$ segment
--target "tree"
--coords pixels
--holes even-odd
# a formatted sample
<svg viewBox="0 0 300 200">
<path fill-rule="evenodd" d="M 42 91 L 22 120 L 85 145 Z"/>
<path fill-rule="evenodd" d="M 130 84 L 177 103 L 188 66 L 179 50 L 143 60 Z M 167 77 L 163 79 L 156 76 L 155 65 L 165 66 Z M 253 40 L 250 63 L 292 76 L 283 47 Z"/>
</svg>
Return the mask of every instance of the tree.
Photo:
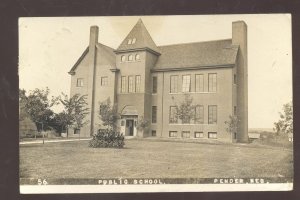
<svg viewBox="0 0 300 200">
<path fill-rule="evenodd" d="M 58 120 L 61 125 L 61 126 L 65 126 L 67 131 L 67 138 L 68 136 L 68 128 L 73 125 L 74 125 L 75 128 L 79 129 L 89 122 L 85 120 L 85 118 L 88 114 L 89 113 L 88 109 L 89 110 L 86 106 L 88 105 L 86 101 L 86 95 L 75 94 L 70 99 L 67 94 L 62 93 L 62 96 L 59 97 L 59 101 L 61 102 L 64 107 L 64 110 L 60 113 L 58 115 Z"/>
<path fill-rule="evenodd" d="M 79 96 L 74 102 L 74 109 L 75 127 L 76 129 L 80 129 L 90 121 L 86 120 L 85 120 L 87 115 L 89 114 L 89 108 L 85 107 L 88 105 L 86 101 L 86 95 L 82 95 L 84 96 Z"/>
<path fill-rule="evenodd" d="M 177 104 L 177 116 L 182 122 L 183 123 L 190 123 L 191 120 L 195 120 L 195 109 L 198 105 L 197 104 L 193 104 L 193 99 L 189 94 L 185 94 L 185 96 L 184 101 L 180 102 L 178 106 Z"/>
<path fill-rule="evenodd" d="M 235 116 L 229 115 L 229 120 L 224 122 L 227 126 L 226 131 L 230 134 L 232 135 L 232 139 L 235 139 L 237 138 L 234 138 L 234 134 L 236 134 L 237 133 L 238 123 L 239 120 L 238 120 L 237 116 Z"/>
<path fill-rule="evenodd" d="M 38 130 L 45 130 L 49 129 L 49 126 L 47 122 L 53 117 L 54 113 L 51 109 L 51 107 L 57 104 L 57 98 L 53 97 L 53 95 L 50 101 L 48 97 L 50 92 L 49 88 L 44 89 L 46 90 L 36 88 L 32 91 L 29 92 L 29 95 L 26 95 L 26 91 L 24 89 L 20 89 L 19 92 L 19 98 L 20 104 L 26 113 L 30 118 L 35 123 L 38 128 Z M 22 115 L 21 118 L 23 117 Z"/>
<path fill-rule="evenodd" d="M 112 107 L 111 102 L 109 97 L 106 101 L 100 103 L 99 116 L 101 120 L 103 125 L 113 129 L 113 130 L 117 130 L 117 121 L 120 117 L 119 113 L 117 111 L 117 107 L 118 106 L 114 105 Z"/>
<path fill-rule="evenodd" d="M 279 134 L 281 133 L 288 134 L 292 134 L 293 132 L 293 104 L 294 103 L 290 102 L 283 105 L 283 113 L 279 112 L 280 117 L 279 121 L 274 123 L 275 128 L 274 129 L 278 135 Z"/>
<path fill-rule="evenodd" d="M 150 123 L 150 121 L 146 119 L 145 120 L 143 116 L 141 117 L 140 117 L 137 123 L 137 130 L 142 132 L 146 131 L 147 133 Z"/>
</svg>

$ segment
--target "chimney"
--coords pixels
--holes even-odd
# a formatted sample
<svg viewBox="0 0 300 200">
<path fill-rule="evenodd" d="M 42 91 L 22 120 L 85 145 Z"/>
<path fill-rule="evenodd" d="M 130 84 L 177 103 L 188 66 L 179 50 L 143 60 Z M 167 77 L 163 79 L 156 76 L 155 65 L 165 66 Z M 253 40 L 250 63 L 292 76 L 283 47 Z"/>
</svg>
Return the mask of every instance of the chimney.
<svg viewBox="0 0 300 200">
<path fill-rule="evenodd" d="M 89 51 L 88 54 L 89 60 L 89 64 L 88 93 L 88 103 L 91 107 L 90 108 L 90 134 L 93 135 L 94 133 L 95 104 L 95 98 L 96 72 L 96 60 L 97 50 L 96 46 L 98 42 L 98 34 L 99 30 L 98 26 L 91 26 L 90 29 Z"/>
<path fill-rule="evenodd" d="M 232 23 L 232 45 L 238 45 L 239 47 L 236 63 L 237 77 L 237 100 L 236 98 L 237 106 L 237 116 L 239 120 L 237 132 L 237 142 L 248 142 L 248 81 L 247 52 L 247 24 L 243 21 L 236 21 Z"/>
</svg>

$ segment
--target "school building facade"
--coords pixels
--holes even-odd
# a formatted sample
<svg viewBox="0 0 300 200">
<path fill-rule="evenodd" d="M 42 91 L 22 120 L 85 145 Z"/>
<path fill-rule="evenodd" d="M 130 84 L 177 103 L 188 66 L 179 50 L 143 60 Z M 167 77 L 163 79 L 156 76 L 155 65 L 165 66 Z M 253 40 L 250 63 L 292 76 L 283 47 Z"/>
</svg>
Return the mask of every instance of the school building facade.
<svg viewBox="0 0 300 200">
<path fill-rule="evenodd" d="M 116 106 L 121 118 L 117 123 L 122 134 L 126 136 L 147 137 L 178 138 L 213 139 L 237 142 L 248 142 L 248 86 L 247 63 L 247 24 L 242 21 L 232 22 L 232 38 L 221 40 L 158 46 L 154 43 L 141 18 L 116 50 L 98 42 L 98 27 L 94 26 L 90 27 L 90 44 L 69 72 L 71 76 L 71 96 L 75 94 L 87 95 L 88 104 L 90 111 L 88 118 L 89 123 L 80 130 L 69 131 L 69 137 L 76 137 L 79 131 L 81 136 L 88 136 L 95 133 L 101 126 L 101 121 L 99 117 L 100 103 L 110 99 L 111 103 Z M 177 115 L 178 105 L 183 102 L 187 94 L 192 98 L 195 105 L 194 119 L 187 121 L 180 120 Z M 238 117 L 237 132 L 231 134 L 226 131 L 227 126 L 224 122 L 229 120 L 229 115 Z M 150 122 L 148 131 L 141 132 L 137 130 L 137 123 L 142 117 Z"/>
</svg>

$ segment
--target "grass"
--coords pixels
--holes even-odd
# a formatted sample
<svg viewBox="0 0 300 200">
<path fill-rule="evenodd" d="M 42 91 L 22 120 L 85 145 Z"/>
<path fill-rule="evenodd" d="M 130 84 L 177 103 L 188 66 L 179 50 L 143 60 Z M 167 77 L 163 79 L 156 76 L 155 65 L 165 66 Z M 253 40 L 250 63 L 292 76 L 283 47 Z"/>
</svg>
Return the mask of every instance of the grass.
<svg viewBox="0 0 300 200">
<path fill-rule="evenodd" d="M 80 141 L 56 143 L 36 144 L 20 145 L 20 178 L 118 178 L 122 177 L 127 178 L 213 178 L 217 177 L 221 178 L 232 177 L 246 178 L 259 177 L 293 177 L 293 153 L 291 149 L 275 148 L 266 148 L 263 146 L 256 147 L 251 145 L 213 144 L 190 143 L 153 141 L 145 139 L 141 140 L 125 140 L 125 149 L 96 149 L 88 147 L 88 141 Z"/>
</svg>

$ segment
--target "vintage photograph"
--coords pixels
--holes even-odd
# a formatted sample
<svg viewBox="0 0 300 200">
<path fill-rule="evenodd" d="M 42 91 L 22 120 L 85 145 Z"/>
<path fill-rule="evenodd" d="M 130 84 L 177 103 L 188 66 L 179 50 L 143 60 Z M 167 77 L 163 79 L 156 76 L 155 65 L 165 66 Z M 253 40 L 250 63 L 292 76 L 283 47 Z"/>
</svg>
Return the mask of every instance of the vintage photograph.
<svg viewBox="0 0 300 200">
<path fill-rule="evenodd" d="M 19 18 L 19 170 L 21 193 L 66 193 L 151 192 L 252 191 L 287 191 L 293 189 L 293 130 L 291 14 L 253 14 L 249 15 L 202 15 L 154 16 L 74 17 L 29 17 Z"/>
</svg>

